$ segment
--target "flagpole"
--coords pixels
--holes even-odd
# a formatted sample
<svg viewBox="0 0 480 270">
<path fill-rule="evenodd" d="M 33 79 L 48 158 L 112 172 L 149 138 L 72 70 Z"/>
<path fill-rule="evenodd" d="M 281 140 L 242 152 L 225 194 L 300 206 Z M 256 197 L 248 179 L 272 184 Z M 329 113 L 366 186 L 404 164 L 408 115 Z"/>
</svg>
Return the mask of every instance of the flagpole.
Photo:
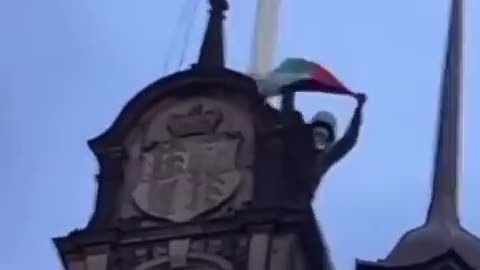
<svg viewBox="0 0 480 270">
<path fill-rule="evenodd" d="M 281 0 L 257 0 L 256 14 L 251 55 L 251 60 L 250 73 L 255 77 L 261 77 L 266 75 L 272 69 L 273 63 L 273 58 L 275 50 L 277 38 L 278 28 L 279 9 Z M 280 97 L 272 97 L 268 99 L 269 103 L 276 108 L 280 108 Z"/>
</svg>

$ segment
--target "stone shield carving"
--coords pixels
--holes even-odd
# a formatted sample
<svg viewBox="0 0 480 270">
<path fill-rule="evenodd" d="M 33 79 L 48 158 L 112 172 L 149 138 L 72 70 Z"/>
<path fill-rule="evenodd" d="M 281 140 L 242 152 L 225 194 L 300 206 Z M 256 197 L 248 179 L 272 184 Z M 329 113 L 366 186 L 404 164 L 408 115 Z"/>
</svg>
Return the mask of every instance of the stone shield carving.
<svg viewBox="0 0 480 270">
<path fill-rule="evenodd" d="M 199 215 L 218 206 L 232 196 L 240 182 L 241 176 L 235 167 L 236 156 L 240 141 L 239 137 L 226 134 L 207 135 L 191 136 L 183 138 L 175 138 L 170 141 L 158 143 L 151 149 L 143 153 L 142 181 L 136 187 L 132 195 L 137 206 L 146 213 L 152 216 L 169 220 L 175 222 L 186 222 Z"/>
</svg>

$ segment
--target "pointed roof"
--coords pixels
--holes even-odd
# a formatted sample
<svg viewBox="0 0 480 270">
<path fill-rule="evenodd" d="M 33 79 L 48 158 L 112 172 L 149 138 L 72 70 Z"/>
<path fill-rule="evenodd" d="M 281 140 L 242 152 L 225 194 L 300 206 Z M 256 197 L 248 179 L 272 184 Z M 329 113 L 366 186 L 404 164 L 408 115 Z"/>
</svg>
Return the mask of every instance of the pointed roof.
<svg viewBox="0 0 480 270">
<path fill-rule="evenodd" d="M 463 32 L 463 0 L 453 0 L 451 10 L 447 47 L 439 108 L 435 162 L 434 164 L 432 193 L 431 202 L 428 213 L 427 222 L 437 222 L 446 221 L 458 224 L 458 192 L 457 188 L 460 165 L 459 158 L 460 155 L 461 133 L 462 82 Z"/>
<path fill-rule="evenodd" d="M 389 266 L 384 265 L 376 263 L 372 263 L 367 261 L 357 260 L 357 270 L 406 270 L 429 269 L 432 265 L 436 265 L 434 269 L 440 270 L 443 269 L 456 270 L 454 269 L 471 270 L 476 270 L 469 265 L 459 256 L 455 250 L 450 249 L 443 253 L 434 257 L 429 260 L 414 264 Z"/>
<path fill-rule="evenodd" d="M 442 84 L 438 121 L 437 140 L 431 200 L 426 222 L 423 226 L 414 229 L 406 233 L 400 240 L 387 258 L 378 262 L 379 265 L 392 267 L 419 264 L 430 260 L 450 250 L 454 251 L 468 264 L 475 269 L 480 269 L 480 240 L 461 226 L 458 215 L 458 178 L 461 167 L 459 161 L 461 141 L 461 126 L 462 88 L 463 0 L 452 0 L 447 48 Z"/>
<path fill-rule="evenodd" d="M 224 57 L 223 25 L 224 13 L 228 8 L 228 4 L 226 0 L 210 0 L 211 9 L 206 31 L 204 37 L 200 51 L 198 62 L 195 66 L 199 68 L 206 69 L 219 69 L 224 68 L 225 62 Z"/>
</svg>

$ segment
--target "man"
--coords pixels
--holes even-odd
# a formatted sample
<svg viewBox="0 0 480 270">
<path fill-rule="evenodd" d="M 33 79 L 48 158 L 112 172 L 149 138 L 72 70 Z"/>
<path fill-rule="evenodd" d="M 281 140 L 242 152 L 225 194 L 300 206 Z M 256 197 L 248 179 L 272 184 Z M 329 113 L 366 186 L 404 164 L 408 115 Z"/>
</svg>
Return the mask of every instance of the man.
<svg viewBox="0 0 480 270">
<path fill-rule="evenodd" d="M 334 116 L 328 112 L 318 112 L 312 119 L 309 124 L 303 124 L 300 113 L 293 110 L 289 113 L 284 111 L 285 121 L 285 146 L 287 151 L 286 160 L 286 165 L 289 170 L 293 164 L 295 173 L 295 177 L 304 184 L 303 187 L 308 200 L 311 201 L 320 183 L 321 179 L 330 168 L 347 154 L 355 145 L 357 141 L 362 120 L 362 110 L 367 98 L 365 94 L 353 94 L 357 101 L 357 105 L 350 123 L 343 137 L 336 142 L 336 121 Z"/>
</svg>

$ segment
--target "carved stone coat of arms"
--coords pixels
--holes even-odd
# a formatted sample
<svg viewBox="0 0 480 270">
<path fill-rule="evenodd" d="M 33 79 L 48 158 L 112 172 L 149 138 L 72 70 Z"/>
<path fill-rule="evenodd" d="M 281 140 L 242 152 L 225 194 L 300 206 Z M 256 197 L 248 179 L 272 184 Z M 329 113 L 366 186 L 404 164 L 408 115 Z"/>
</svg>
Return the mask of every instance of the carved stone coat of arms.
<svg viewBox="0 0 480 270">
<path fill-rule="evenodd" d="M 136 204 L 142 211 L 152 216 L 169 220 L 175 222 L 185 222 L 220 205 L 233 195 L 241 179 L 241 175 L 235 168 L 236 157 L 241 137 L 230 134 L 217 133 L 212 135 L 202 135 L 173 138 L 169 141 L 157 143 L 143 153 L 142 181 L 138 184 L 133 193 L 133 197 Z"/>
</svg>

